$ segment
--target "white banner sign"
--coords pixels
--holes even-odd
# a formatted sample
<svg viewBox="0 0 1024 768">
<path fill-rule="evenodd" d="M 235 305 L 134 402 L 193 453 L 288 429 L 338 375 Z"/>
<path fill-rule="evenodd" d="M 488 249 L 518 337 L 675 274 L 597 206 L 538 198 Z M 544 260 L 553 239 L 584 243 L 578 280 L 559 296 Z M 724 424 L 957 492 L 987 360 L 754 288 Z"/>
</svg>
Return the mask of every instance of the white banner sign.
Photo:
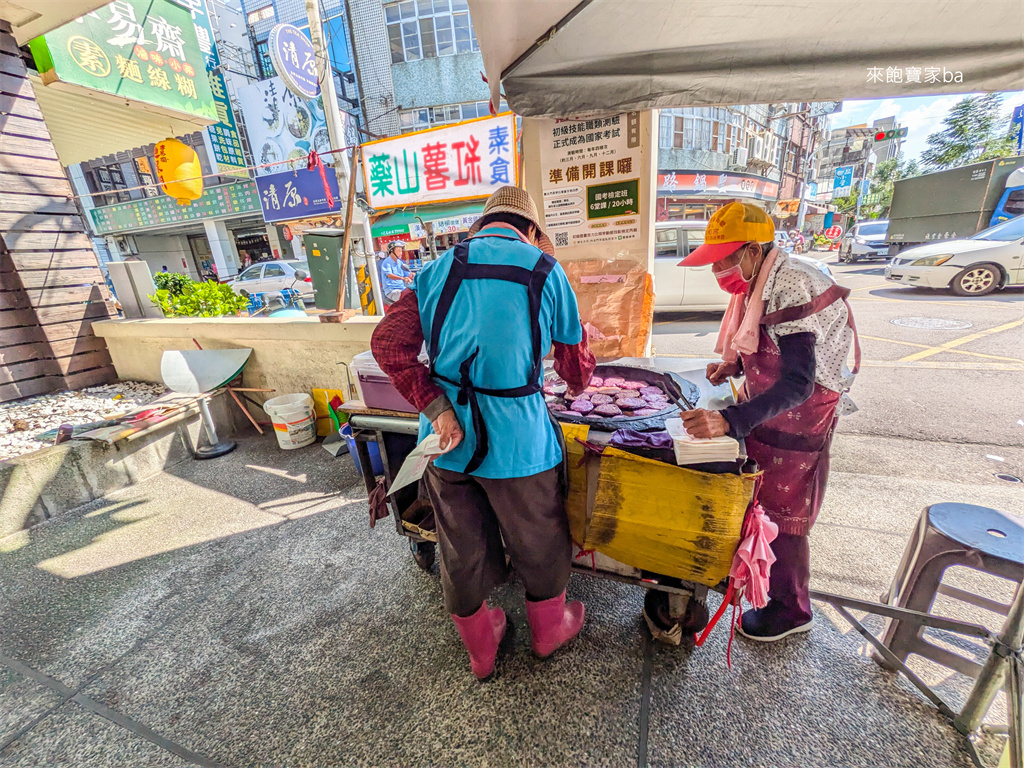
<svg viewBox="0 0 1024 768">
<path fill-rule="evenodd" d="M 369 143 L 362 146 L 364 179 L 370 205 L 377 210 L 413 205 L 486 197 L 500 187 L 517 183 L 517 159 L 514 115 L 508 114 L 474 120 Z"/>
<path fill-rule="evenodd" d="M 639 113 L 628 113 L 609 117 L 591 117 L 569 120 L 546 120 L 542 123 L 540 157 L 545 227 L 556 248 L 586 245 L 609 241 L 634 240 L 640 238 L 640 170 L 642 166 Z"/>
</svg>

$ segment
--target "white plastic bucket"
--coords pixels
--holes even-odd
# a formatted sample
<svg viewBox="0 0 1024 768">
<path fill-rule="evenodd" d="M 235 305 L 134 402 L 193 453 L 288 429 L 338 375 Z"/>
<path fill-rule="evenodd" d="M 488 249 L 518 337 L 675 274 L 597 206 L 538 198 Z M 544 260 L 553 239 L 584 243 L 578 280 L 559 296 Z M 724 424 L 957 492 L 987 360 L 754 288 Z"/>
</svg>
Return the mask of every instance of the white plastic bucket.
<svg viewBox="0 0 1024 768">
<path fill-rule="evenodd" d="M 316 431 L 313 398 L 303 392 L 276 397 L 266 401 L 263 406 L 264 411 L 270 416 L 280 448 L 287 450 L 304 447 L 314 442 L 316 438 Z"/>
</svg>

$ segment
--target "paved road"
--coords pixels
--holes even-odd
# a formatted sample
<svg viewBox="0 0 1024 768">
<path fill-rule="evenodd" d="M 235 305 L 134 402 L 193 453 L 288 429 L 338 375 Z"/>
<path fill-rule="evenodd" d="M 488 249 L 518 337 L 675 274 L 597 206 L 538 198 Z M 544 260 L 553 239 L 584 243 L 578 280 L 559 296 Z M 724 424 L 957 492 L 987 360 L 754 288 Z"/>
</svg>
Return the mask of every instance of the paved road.
<svg viewBox="0 0 1024 768">
<path fill-rule="evenodd" d="M 863 349 L 863 367 L 852 392 L 861 412 L 840 421 L 841 434 L 875 436 L 974 446 L 976 450 L 999 455 L 1024 444 L 1024 354 L 1024 291 L 1014 289 L 979 298 L 961 298 L 945 292 L 897 286 L 884 280 L 882 261 L 847 265 L 837 263 L 834 256 L 816 253 L 830 263 L 838 281 L 853 291 L 851 299 Z M 702 357 L 712 356 L 720 316 L 713 314 L 658 314 L 654 340 L 656 354 Z"/>
</svg>

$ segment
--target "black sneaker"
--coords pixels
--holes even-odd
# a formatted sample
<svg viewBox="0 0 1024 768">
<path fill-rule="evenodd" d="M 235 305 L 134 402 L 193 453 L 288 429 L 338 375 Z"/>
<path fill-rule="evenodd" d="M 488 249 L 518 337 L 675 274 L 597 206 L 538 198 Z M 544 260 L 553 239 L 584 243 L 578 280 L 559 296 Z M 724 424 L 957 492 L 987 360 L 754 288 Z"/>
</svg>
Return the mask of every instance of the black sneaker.
<svg viewBox="0 0 1024 768">
<path fill-rule="evenodd" d="M 785 609 L 772 601 L 765 608 L 748 610 L 742 614 L 741 623 L 737 631 L 746 638 L 760 642 L 774 642 L 795 634 L 808 632 L 812 629 L 813 619 L 802 621 L 787 615 Z"/>
</svg>

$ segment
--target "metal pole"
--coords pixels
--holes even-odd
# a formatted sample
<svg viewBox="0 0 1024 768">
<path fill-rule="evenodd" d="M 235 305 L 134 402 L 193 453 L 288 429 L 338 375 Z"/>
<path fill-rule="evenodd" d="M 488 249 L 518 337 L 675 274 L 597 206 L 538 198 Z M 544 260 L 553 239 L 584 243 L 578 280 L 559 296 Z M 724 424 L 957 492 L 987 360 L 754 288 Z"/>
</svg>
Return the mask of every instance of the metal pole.
<svg viewBox="0 0 1024 768">
<path fill-rule="evenodd" d="M 336 311 L 341 312 L 344 308 L 345 293 L 348 276 L 348 266 L 352 232 L 349 224 L 352 220 L 355 197 L 356 171 L 359 160 L 359 146 L 357 145 L 352 148 L 351 172 L 349 176 L 349 185 L 345 216 L 345 234 L 343 239 Z"/>
<path fill-rule="evenodd" d="M 320 14 L 318 0 L 305 0 L 305 7 L 309 24 L 310 37 L 316 57 L 324 111 L 332 150 L 343 150 L 346 146 L 345 127 L 339 110 L 335 83 L 329 54 L 324 43 L 323 24 Z M 336 152 L 331 156 L 339 179 L 339 188 L 343 185 L 350 173 L 347 160 L 343 152 Z M 345 225 L 349 224 L 346 216 Z"/>
<path fill-rule="evenodd" d="M 977 678 L 966 703 L 956 721 L 957 729 L 964 733 L 971 733 L 979 727 L 994 698 L 1006 681 L 1006 667 L 1011 664 L 1012 656 L 1020 656 L 1024 642 L 1024 586 L 1017 588 L 1017 593 L 1008 613 L 1006 622 Z M 1019 745 L 1022 734 L 1017 733 L 1017 742 Z M 1011 722 L 1011 733 L 1015 725 Z"/>
<path fill-rule="evenodd" d="M 373 239 L 370 218 L 366 211 L 362 211 L 363 238 L 367 255 L 367 266 L 377 315 L 383 315 L 383 293 L 380 284 L 376 254 Z"/>
</svg>

